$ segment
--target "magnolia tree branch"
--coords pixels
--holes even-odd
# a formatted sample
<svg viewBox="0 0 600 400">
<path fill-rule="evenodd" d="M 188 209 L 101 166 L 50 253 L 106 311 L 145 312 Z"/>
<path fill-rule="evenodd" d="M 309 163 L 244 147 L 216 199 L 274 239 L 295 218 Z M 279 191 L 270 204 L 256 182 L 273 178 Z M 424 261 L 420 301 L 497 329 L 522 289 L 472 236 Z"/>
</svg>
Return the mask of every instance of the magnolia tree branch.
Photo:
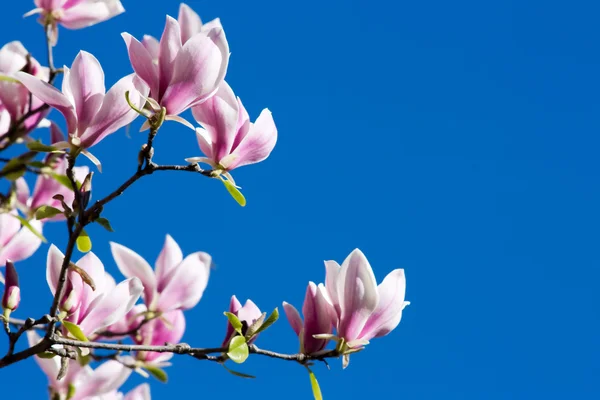
<svg viewBox="0 0 600 400">
<path fill-rule="evenodd" d="M 67 276 L 73 253 L 79 236 L 87 225 L 99 217 L 104 206 L 125 192 L 125 190 L 142 177 L 158 171 L 182 171 L 195 172 L 209 177 L 211 171 L 202 170 L 197 164 L 183 165 L 158 165 L 152 161 L 154 152 L 153 141 L 159 130 L 161 122 L 151 124 L 147 142 L 141 151 L 139 157 L 140 166 L 134 174 L 114 191 L 94 204 L 89 209 L 84 210 L 81 200 L 81 194 L 74 176 L 74 169 L 78 153 L 71 153 L 67 155 L 68 164 L 66 174 L 71 184 L 75 197 L 74 203 L 79 205 L 77 217 L 71 216 L 67 218 L 67 225 L 69 237 L 65 251 L 56 289 L 49 315 L 37 321 L 31 319 L 21 322 L 13 319 L 12 323 L 22 326 L 16 334 L 12 334 L 8 327 L 10 320 L 6 323 L 9 340 L 9 351 L 5 357 L 0 360 L 0 368 L 38 353 L 47 351 L 52 344 L 65 344 L 65 339 L 56 337 L 56 325 L 59 321 L 57 314 L 60 304 L 65 293 Z M 37 352 L 27 349 L 19 353 L 13 354 L 15 345 L 22 333 L 38 325 L 42 319 L 47 323 L 45 339 L 36 346 Z M 87 344 L 79 347 L 88 347 L 118 350 L 129 348 L 133 351 L 143 351 L 139 348 L 125 345 L 115 345 L 104 343 L 82 342 L 74 342 Z M 143 321 L 136 329 L 130 332 L 125 332 L 125 335 L 132 334 L 138 331 L 144 323 Z M 51 46 L 49 42 L 49 63 L 52 64 L 51 53 Z M 162 347 L 168 350 L 176 347 Z M 108 333 L 107 337 L 117 335 Z M 145 351 L 161 351 L 145 349 Z M 36 322 L 33 326 L 30 321 Z M 203 352 L 198 355 L 205 355 Z"/>
</svg>

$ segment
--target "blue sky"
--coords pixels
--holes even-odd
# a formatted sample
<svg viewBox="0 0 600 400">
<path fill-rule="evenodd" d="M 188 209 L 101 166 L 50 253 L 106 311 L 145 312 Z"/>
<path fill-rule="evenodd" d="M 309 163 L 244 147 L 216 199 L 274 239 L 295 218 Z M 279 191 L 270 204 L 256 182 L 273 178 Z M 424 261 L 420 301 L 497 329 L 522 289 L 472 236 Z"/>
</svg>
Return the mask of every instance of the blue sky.
<svg viewBox="0 0 600 400">
<path fill-rule="evenodd" d="M 307 282 L 324 280 L 323 259 L 341 260 L 357 246 L 367 255 L 379 280 L 394 268 L 406 268 L 408 307 L 399 328 L 354 357 L 348 369 L 315 367 L 326 399 L 396 397 L 406 399 L 596 399 L 600 394 L 600 316 L 599 187 L 600 69 L 598 5 L 591 1 L 501 1 L 314 1 L 188 1 L 204 20 L 221 17 L 232 53 L 227 79 L 254 119 L 265 106 L 272 110 L 280 136 L 272 156 L 262 164 L 242 168 L 234 174 L 249 202 L 245 209 L 236 205 L 219 183 L 191 174 L 165 173 L 146 178 L 104 210 L 117 232 L 111 234 L 91 228 L 95 251 L 114 275 L 119 276 L 107 244 L 110 239 L 132 248 L 153 262 L 167 233 L 171 233 L 187 254 L 201 249 L 212 254 L 217 265 L 201 304 L 186 313 L 188 328 L 183 341 L 198 346 L 213 346 L 221 342 L 225 326 L 224 311 L 232 294 L 251 299 L 268 311 L 285 300 L 300 307 Z M 236 395 L 267 399 L 310 399 L 309 378 L 300 366 L 256 357 L 237 369 L 259 376 L 252 382 L 231 376 L 217 366 L 178 356 L 169 370 L 170 384 L 152 383 L 153 398 Z M 125 0 L 127 14 L 80 32 L 61 30 L 55 60 L 69 66 L 80 48 L 95 54 L 104 67 L 109 86 L 131 70 L 120 32 L 161 35 L 165 14 L 176 16 L 179 2 Z M 120 131 L 96 147 L 105 169 L 94 177 L 94 196 L 100 198 L 132 173 L 144 136 L 133 129 L 131 139 Z M 43 31 L 33 20 L 19 17 L 31 8 L 27 1 L 4 3 L 0 42 L 20 39 L 37 58 L 44 60 Z M 38 316 L 47 311 L 51 299 L 44 276 L 46 246 L 22 265 L 23 305 L 17 316 Z M 155 159 L 161 163 L 176 163 L 199 153 L 192 133 L 171 122 L 159 134 Z M 45 378 L 31 360 L 1 371 L 6 396 L 28 392 L 33 399 L 45 395 Z M 294 353 L 297 341 L 284 318 L 257 341 L 261 347 Z M 52 224 L 45 232 L 58 246 L 65 246 L 64 225 Z M 132 387 L 143 380 L 135 377 L 125 387 Z"/>
</svg>

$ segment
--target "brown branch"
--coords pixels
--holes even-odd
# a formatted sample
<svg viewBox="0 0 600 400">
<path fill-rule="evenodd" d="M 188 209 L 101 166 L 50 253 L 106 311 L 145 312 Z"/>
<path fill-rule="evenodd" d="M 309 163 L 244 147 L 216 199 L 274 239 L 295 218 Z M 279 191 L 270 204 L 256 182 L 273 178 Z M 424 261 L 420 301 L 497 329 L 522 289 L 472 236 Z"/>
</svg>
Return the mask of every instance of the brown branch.
<svg viewBox="0 0 600 400">
<path fill-rule="evenodd" d="M 156 171 L 183 171 L 199 173 L 209 177 L 211 171 L 202 170 L 197 164 L 183 165 L 158 165 L 152 161 L 154 151 L 152 147 L 153 141 L 160 127 L 160 123 L 152 124 L 147 143 L 140 153 L 140 166 L 134 174 L 114 191 L 86 210 L 79 206 L 78 218 L 68 217 L 67 222 L 69 238 L 54 297 L 50 310 L 49 319 L 46 320 L 47 326 L 45 337 L 39 344 L 23 351 L 13 354 L 15 345 L 22 333 L 34 327 L 28 320 L 23 323 L 13 342 L 11 338 L 9 353 L 4 358 L 0 359 L 0 368 L 29 357 L 32 355 L 47 351 L 52 344 L 63 344 L 80 347 L 129 351 L 143 351 L 170 352 L 178 354 L 189 354 L 199 358 L 216 361 L 221 361 L 222 357 L 209 356 L 209 352 L 222 354 L 224 349 L 191 349 L 188 345 L 152 346 L 130 345 L 75 341 L 55 336 L 55 331 L 58 320 L 57 315 L 58 309 L 66 288 L 67 274 L 77 239 L 86 225 L 92 223 L 100 214 L 105 205 L 120 195 L 141 177 L 152 174 Z M 78 154 L 69 154 L 66 174 L 70 181 L 75 197 L 74 204 L 81 204 L 81 194 L 77 186 L 73 171 Z M 304 355 L 288 356 L 253 348 L 255 353 L 277 358 L 293 359 L 299 362 L 306 359 Z M 10 331 L 8 336 L 12 338 Z"/>
<path fill-rule="evenodd" d="M 82 348 L 121 351 L 129 352 L 140 351 L 146 351 L 164 353 L 170 353 L 182 355 L 187 354 L 199 359 L 212 359 L 204 357 L 212 354 L 227 354 L 228 348 L 193 348 L 186 344 L 180 344 L 159 346 L 153 345 L 139 345 L 119 344 L 95 342 L 86 342 L 54 336 L 51 340 L 53 344 L 57 344 Z M 339 353 L 335 350 L 329 350 L 312 355 L 299 353 L 295 354 L 285 354 L 261 349 L 253 344 L 249 346 L 249 353 L 287 361 L 293 361 L 304 364 L 310 361 L 322 361 L 328 358 L 339 358 Z M 222 358 L 223 362 L 227 358 Z"/>
</svg>

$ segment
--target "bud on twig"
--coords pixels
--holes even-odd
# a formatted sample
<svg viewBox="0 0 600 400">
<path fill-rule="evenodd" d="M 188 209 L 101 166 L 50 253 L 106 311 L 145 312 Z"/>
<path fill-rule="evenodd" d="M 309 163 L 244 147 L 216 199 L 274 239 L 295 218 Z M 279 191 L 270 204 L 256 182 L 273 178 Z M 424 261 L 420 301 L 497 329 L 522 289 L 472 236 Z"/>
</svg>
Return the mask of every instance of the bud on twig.
<svg viewBox="0 0 600 400">
<path fill-rule="evenodd" d="M 4 315 L 7 319 L 11 312 L 16 310 L 20 302 L 20 290 L 18 277 L 14 264 L 10 261 L 6 261 L 6 269 L 5 288 L 4 295 L 2 299 L 2 306 L 4 310 Z"/>
<path fill-rule="evenodd" d="M 81 197 L 81 203 L 83 203 L 79 206 L 83 209 L 86 209 L 91 195 L 91 186 L 93 174 L 93 172 L 88 173 L 88 174 L 84 180 L 80 189 Z"/>
</svg>

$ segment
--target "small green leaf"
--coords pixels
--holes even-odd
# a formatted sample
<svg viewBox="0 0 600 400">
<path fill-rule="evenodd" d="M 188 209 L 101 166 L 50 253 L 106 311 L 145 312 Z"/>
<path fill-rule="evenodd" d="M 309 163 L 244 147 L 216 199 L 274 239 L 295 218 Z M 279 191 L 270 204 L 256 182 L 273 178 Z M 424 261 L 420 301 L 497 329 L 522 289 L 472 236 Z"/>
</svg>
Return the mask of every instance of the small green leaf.
<svg viewBox="0 0 600 400">
<path fill-rule="evenodd" d="M 309 369 L 307 368 L 309 372 L 309 375 L 312 389 L 314 398 L 316 400 L 323 400 L 322 395 L 319 384 L 314 373 Z"/>
<path fill-rule="evenodd" d="M 80 341 L 87 342 L 88 340 L 87 338 L 79 326 L 73 323 L 66 321 L 62 321 L 62 323 L 71 335 Z"/>
<path fill-rule="evenodd" d="M 45 168 L 49 167 L 48 166 L 47 164 L 41 161 L 37 161 L 35 160 L 28 163 L 28 165 L 32 167 L 40 169 Z"/>
<path fill-rule="evenodd" d="M 261 326 L 256 330 L 255 335 L 265 330 L 273 324 L 279 319 L 279 315 L 278 308 L 275 308 L 271 314 Z"/>
<path fill-rule="evenodd" d="M 228 319 L 233 328 L 238 334 L 242 335 L 242 323 L 236 315 L 229 312 L 224 312 L 224 314 Z"/>
<path fill-rule="evenodd" d="M 168 376 L 166 372 L 162 369 L 156 366 L 146 364 L 145 366 L 144 364 L 144 369 L 160 382 L 165 383 L 168 381 Z"/>
<path fill-rule="evenodd" d="M 68 385 L 68 390 L 66 400 L 70 400 L 71 399 L 75 396 L 76 390 L 76 389 L 75 385 L 71 384 Z"/>
<path fill-rule="evenodd" d="M 110 232 L 114 232 L 114 231 L 108 219 L 101 217 L 98 218 L 93 221 L 96 223 L 97 223 Z"/>
<path fill-rule="evenodd" d="M 47 242 L 47 241 L 43 235 L 39 232 L 24 218 L 18 215 L 14 215 L 14 217 L 18 219 L 21 223 L 22 225 L 28 229 L 37 237 L 45 243 Z"/>
<path fill-rule="evenodd" d="M 11 181 L 14 181 L 21 177 L 25 174 L 26 170 L 25 161 L 19 157 L 12 159 L 6 163 L 0 172 L 0 177 L 3 177 Z"/>
<path fill-rule="evenodd" d="M 248 340 L 254 336 L 259 328 L 261 327 L 264 322 L 266 318 L 267 314 L 263 312 L 259 318 L 257 319 L 247 328 L 245 336 Z"/>
<path fill-rule="evenodd" d="M 233 185 L 229 180 L 221 179 L 227 190 L 240 206 L 244 207 L 246 204 L 246 200 L 242 193 L 238 190 L 238 188 Z"/>
<path fill-rule="evenodd" d="M 70 190 L 73 190 L 71 182 L 67 176 L 54 173 L 49 174 L 59 183 L 66 187 Z"/>
<path fill-rule="evenodd" d="M 34 141 L 26 144 L 27 148 L 30 150 L 40 152 L 54 152 L 58 150 L 52 146 L 49 146 L 44 144 L 39 141 Z"/>
<path fill-rule="evenodd" d="M 233 370 L 229 368 L 224 364 L 221 365 L 225 368 L 225 370 L 233 375 L 243 378 L 250 379 L 255 379 L 256 377 L 252 375 L 247 374 L 236 371 Z"/>
<path fill-rule="evenodd" d="M 92 242 L 89 236 L 85 230 L 82 230 L 79 236 L 76 241 L 77 247 L 80 252 L 85 253 L 91 251 L 92 247 Z"/>
<path fill-rule="evenodd" d="M 36 209 L 35 214 L 35 218 L 38 220 L 46 219 L 47 218 L 51 218 L 55 216 L 63 213 L 62 211 L 53 207 L 45 205 L 43 205 Z"/>
<path fill-rule="evenodd" d="M 227 354 L 230 359 L 236 363 L 240 364 L 244 362 L 248 358 L 249 354 L 249 349 L 246 340 L 243 336 L 236 336 L 232 338 L 229 344 L 229 348 Z"/>
</svg>

